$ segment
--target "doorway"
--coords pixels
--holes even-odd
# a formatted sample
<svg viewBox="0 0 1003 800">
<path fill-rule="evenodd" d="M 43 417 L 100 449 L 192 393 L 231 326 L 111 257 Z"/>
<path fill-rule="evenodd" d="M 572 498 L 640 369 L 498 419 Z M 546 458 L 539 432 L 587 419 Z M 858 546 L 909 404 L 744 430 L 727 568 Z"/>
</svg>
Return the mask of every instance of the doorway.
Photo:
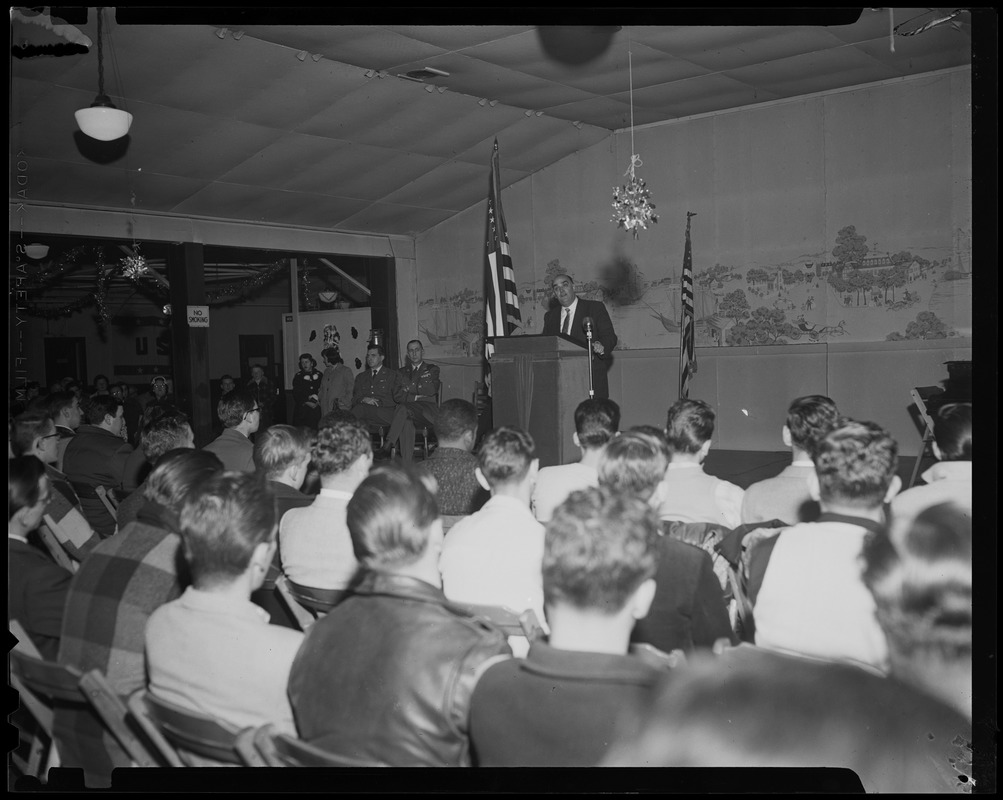
<svg viewBox="0 0 1003 800">
<path fill-rule="evenodd" d="M 86 363 L 86 337 L 44 337 L 44 356 L 46 385 L 50 386 L 56 381 L 69 376 L 75 377 L 84 387 L 88 382 Z"/>
</svg>

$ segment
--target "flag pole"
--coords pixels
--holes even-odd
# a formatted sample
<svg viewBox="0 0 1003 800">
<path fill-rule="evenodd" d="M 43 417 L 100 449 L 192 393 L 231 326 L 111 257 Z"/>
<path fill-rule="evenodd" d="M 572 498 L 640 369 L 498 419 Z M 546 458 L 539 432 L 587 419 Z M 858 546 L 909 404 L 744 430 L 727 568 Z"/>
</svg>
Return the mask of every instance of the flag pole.
<svg viewBox="0 0 1003 800">
<path fill-rule="evenodd" d="M 679 399 L 688 399 L 689 378 L 696 372 L 697 366 L 694 354 L 695 324 L 691 235 L 691 218 L 697 215 L 693 212 L 687 212 L 683 266 L 681 281 L 681 309 L 680 348 Z"/>
</svg>

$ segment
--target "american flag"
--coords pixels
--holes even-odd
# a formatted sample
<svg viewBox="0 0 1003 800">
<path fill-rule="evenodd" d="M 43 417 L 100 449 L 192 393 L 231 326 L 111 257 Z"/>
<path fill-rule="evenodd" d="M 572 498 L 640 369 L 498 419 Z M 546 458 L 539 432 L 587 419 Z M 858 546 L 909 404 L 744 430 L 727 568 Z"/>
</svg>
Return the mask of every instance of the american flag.
<svg viewBox="0 0 1003 800">
<path fill-rule="evenodd" d="M 682 311 L 681 318 L 680 365 L 679 398 L 683 399 L 688 398 L 688 390 L 690 377 L 696 373 L 697 366 L 694 354 L 694 336 L 695 332 L 694 317 L 693 273 L 691 239 L 690 234 L 690 218 L 697 214 L 687 211 L 687 218 L 681 288 Z"/>
<path fill-rule="evenodd" d="M 487 209 L 486 275 L 486 326 L 485 355 L 489 360 L 494 351 L 494 337 L 513 335 L 515 329 L 521 327 L 521 318 L 518 301 L 517 290 L 510 252 L 504 215 L 501 204 L 498 143 L 495 139 L 492 156 Z"/>
</svg>

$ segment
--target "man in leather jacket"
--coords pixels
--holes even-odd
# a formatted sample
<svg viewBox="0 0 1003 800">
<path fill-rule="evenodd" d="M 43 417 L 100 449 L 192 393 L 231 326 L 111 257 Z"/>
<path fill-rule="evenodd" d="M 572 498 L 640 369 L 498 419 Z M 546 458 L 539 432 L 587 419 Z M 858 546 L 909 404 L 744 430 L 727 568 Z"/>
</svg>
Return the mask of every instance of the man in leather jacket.
<svg viewBox="0 0 1003 800">
<path fill-rule="evenodd" d="M 347 517 L 355 554 L 362 567 L 346 598 L 312 626 L 292 665 L 288 690 L 300 738 L 335 755 L 347 766 L 470 766 L 468 720 L 470 698 L 479 675 L 491 663 L 512 654 L 503 632 L 449 603 L 442 592 L 438 564 L 443 538 L 434 491 L 414 473 L 397 466 L 375 469 L 356 490 L 348 504 Z"/>
</svg>

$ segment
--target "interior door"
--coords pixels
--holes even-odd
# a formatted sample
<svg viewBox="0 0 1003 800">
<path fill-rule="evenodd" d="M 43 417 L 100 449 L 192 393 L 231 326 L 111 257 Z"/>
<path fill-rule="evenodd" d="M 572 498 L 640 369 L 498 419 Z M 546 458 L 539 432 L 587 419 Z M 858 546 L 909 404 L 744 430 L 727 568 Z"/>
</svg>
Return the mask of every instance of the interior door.
<svg viewBox="0 0 1003 800">
<path fill-rule="evenodd" d="M 86 362 L 86 341 L 84 337 L 45 337 L 44 344 L 45 379 L 47 386 L 51 386 L 54 381 L 70 376 L 74 377 L 86 387 L 88 380 Z"/>
</svg>

